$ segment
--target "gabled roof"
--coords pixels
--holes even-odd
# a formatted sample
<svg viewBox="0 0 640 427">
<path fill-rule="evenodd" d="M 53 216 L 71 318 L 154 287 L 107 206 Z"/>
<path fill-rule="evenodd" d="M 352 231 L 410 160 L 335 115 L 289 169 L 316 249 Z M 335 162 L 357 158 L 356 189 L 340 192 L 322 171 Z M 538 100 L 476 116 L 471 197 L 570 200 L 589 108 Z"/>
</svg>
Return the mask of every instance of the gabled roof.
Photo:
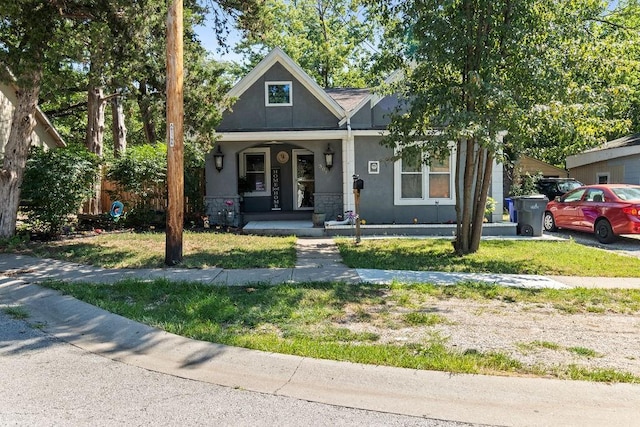
<svg viewBox="0 0 640 427">
<path fill-rule="evenodd" d="M 579 154 L 567 157 L 566 162 L 567 168 L 569 169 L 585 165 L 609 160 L 617 158 L 640 154 L 640 134 L 634 134 L 606 142 L 601 145 L 585 151 Z"/>
<path fill-rule="evenodd" d="M 370 108 L 373 109 L 380 101 L 386 97 L 386 95 L 376 93 L 370 89 L 365 89 L 368 93 L 360 98 L 358 103 L 347 109 L 347 116 L 340 123 L 342 126 L 348 119 L 354 115 L 366 105 Z M 385 79 L 385 84 L 389 84 L 397 82 L 400 79 L 404 77 L 404 73 L 400 70 L 395 71 Z"/>
<path fill-rule="evenodd" d="M 324 90 L 299 66 L 280 48 L 275 48 L 248 74 L 237 83 L 227 94 L 228 97 L 237 98 L 247 90 L 265 73 L 275 64 L 279 63 L 313 94 L 327 109 L 339 119 L 343 119 L 346 115 L 345 109 Z"/>
</svg>

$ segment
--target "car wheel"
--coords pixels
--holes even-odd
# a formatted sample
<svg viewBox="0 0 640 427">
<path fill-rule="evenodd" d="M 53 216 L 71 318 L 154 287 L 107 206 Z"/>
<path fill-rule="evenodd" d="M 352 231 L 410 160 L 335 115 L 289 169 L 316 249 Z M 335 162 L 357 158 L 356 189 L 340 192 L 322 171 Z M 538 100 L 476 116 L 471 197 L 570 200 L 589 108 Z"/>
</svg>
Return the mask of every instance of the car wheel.
<svg viewBox="0 0 640 427">
<path fill-rule="evenodd" d="M 598 240 L 601 243 L 607 244 L 615 241 L 617 237 L 613 232 L 612 228 L 609 222 L 605 219 L 601 219 L 596 223 L 595 228 L 595 233 Z"/>
<path fill-rule="evenodd" d="M 547 211 L 544 215 L 543 219 L 543 223 L 545 231 L 547 231 L 552 232 L 557 230 L 557 229 L 554 218 L 552 213 Z"/>
</svg>

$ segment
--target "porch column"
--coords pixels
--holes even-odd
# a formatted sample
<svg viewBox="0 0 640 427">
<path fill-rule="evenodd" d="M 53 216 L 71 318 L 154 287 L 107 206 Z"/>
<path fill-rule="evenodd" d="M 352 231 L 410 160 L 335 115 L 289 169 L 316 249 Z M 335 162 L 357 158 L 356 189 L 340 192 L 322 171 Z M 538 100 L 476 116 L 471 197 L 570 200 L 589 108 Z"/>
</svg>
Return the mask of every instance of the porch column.
<svg viewBox="0 0 640 427">
<path fill-rule="evenodd" d="M 349 124 L 348 131 L 346 136 L 342 139 L 343 179 L 343 190 L 344 210 L 345 212 L 350 210 L 355 211 L 355 201 L 352 186 L 353 188 L 353 176 L 355 173 L 355 149 L 354 138 Z"/>
</svg>

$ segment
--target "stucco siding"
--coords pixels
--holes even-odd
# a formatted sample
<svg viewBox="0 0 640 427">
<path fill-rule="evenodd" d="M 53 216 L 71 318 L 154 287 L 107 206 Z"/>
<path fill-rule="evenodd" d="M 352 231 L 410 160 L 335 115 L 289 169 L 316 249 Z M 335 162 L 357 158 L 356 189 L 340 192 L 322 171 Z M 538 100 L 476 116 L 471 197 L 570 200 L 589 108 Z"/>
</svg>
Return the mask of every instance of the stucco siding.
<svg viewBox="0 0 640 427">
<path fill-rule="evenodd" d="M 330 112 L 308 89 L 280 64 L 276 63 L 250 87 L 244 92 L 230 109 L 224 112 L 221 124 L 218 128 L 219 132 L 232 131 L 291 129 L 336 129 L 340 119 Z M 292 106 L 265 106 L 265 83 L 271 81 L 292 81 Z"/>
<path fill-rule="evenodd" d="M 370 107 L 370 103 L 368 103 L 364 106 L 352 116 L 350 120 L 352 129 L 370 129 L 372 126 L 372 111 Z"/>
<path fill-rule="evenodd" d="M 443 223 L 455 221 L 455 207 L 451 205 L 437 205 L 432 204 L 418 205 L 394 205 L 394 166 L 391 160 L 393 149 L 380 145 L 380 137 L 358 137 L 355 141 L 355 152 L 356 172 L 364 182 L 364 188 L 361 192 L 360 203 L 360 215 L 367 223 L 376 224 L 386 224 L 395 223 L 402 224 L 413 223 L 415 219 L 419 223 Z M 380 161 L 380 171 L 377 175 L 368 173 L 368 161 Z"/>
</svg>

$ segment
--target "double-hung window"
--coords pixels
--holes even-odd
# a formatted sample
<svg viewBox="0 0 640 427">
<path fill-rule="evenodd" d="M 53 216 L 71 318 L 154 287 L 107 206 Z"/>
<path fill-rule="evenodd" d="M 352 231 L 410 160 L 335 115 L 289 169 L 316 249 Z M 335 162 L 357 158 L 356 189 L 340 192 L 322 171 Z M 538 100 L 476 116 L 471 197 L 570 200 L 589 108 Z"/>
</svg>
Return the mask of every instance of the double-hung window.
<svg viewBox="0 0 640 427">
<path fill-rule="evenodd" d="M 409 158 L 406 157 L 395 162 L 394 167 L 394 201 L 396 205 L 426 205 L 438 203 L 443 204 L 455 204 L 454 181 L 453 165 L 455 156 L 452 154 L 443 159 L 432 159 L 429 165 L 423 162 L 421 152 Z"/>
<path fill-rule="evenodd" d="M 269 148 L 251 148 L 244 151 L 241 155 L 240 170 L 241 174 L 245 176 L 250 190 L 245 196 L 270 196 L 270 187 L 268 171 L 270 171 L 270 165 Z"/>
</svg>

